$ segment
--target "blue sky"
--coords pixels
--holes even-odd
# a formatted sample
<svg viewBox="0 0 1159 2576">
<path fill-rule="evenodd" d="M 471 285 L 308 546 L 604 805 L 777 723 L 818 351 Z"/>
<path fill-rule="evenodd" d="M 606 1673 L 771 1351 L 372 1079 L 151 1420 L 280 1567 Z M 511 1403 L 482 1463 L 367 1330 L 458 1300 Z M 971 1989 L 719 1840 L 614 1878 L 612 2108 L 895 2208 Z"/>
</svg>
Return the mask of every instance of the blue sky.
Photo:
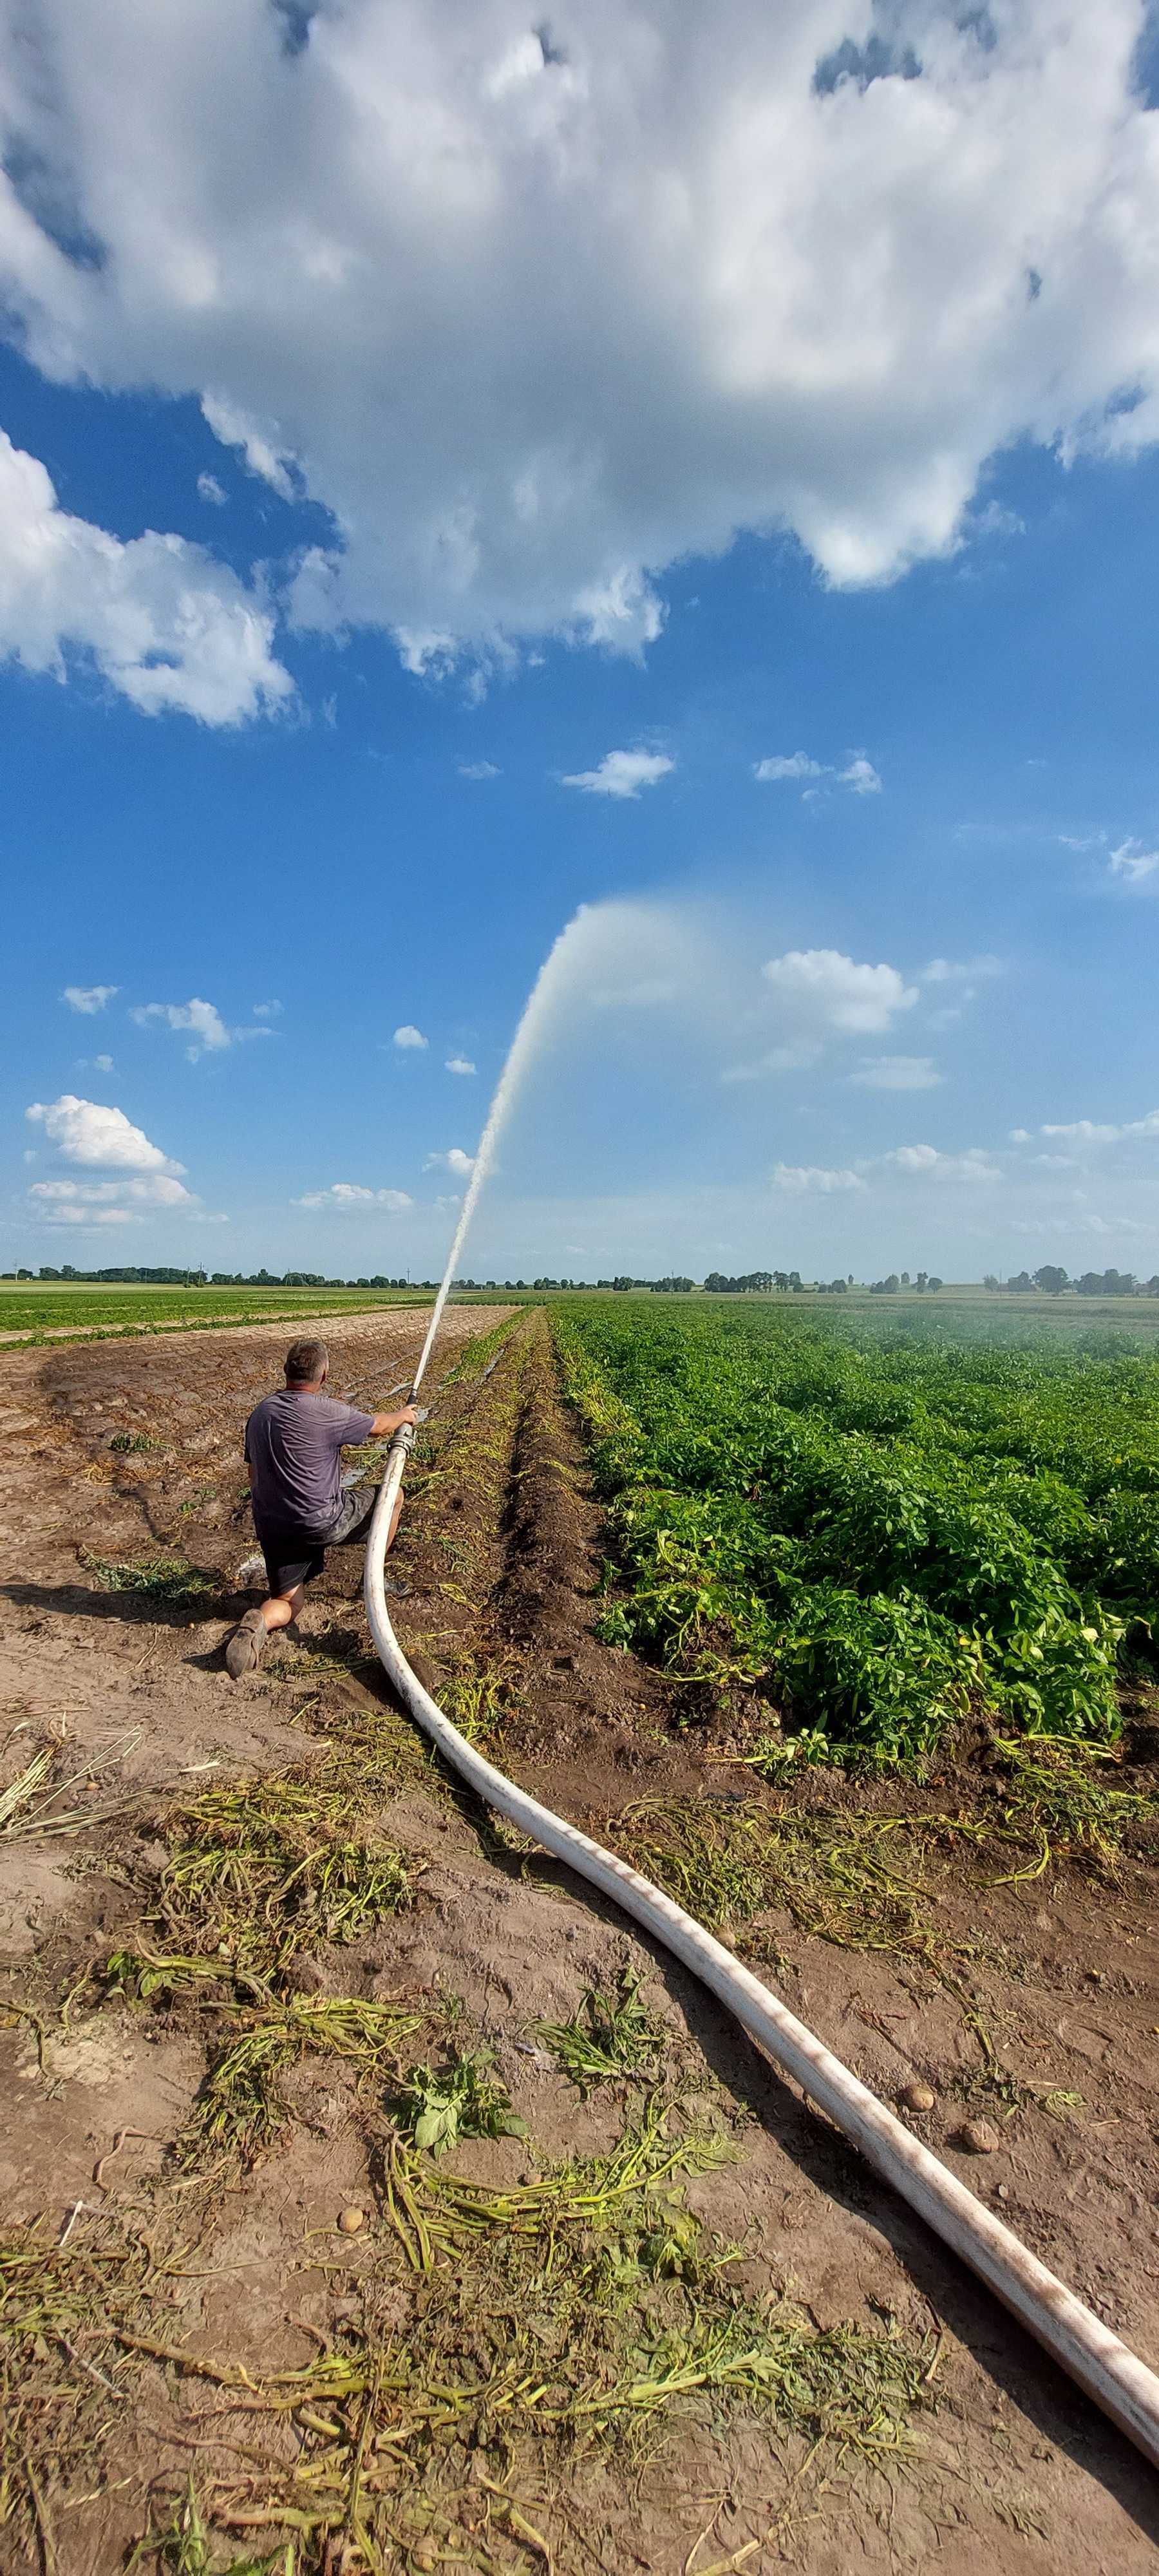
<svg viewBox="0 0 1159 2576">
<path fill-rule="evenodd" d="M 815 80 L 843 33 L 864 48 L 875 20 L 812 0 L 789 32 L 731 0 L 742 88 L 671 7 L 592 12 L 543 47 L 508 0 L 450 12 L 444 58 L 404 0 L 336 0 L 312 15 L 208 4 L 199 19 L 126 5 L 108 61 L 63 7 L 44 6 L 36 77 L 1 10 L 9 130 L 0 233 L 8 343 L 0 352 L 0 674 L 12 939 L 3 1044 L 3 1265 L 170 1261 L 424 1275 L 439 1268 L 495 1077 L 542 958 L 578 906 L 632 899 L 594 921 L 508 1131 L 465 1266 L 479 1276 L 797 1266 L 807 1273 L 1159 1266 L 1154 967 L 1159 840 L 1154 671 L 1159 566 L 1155 115 L 1138 89 L 1139 7 L 1107 0 L 1094 50 L 1062 0 L 997 12 L 985 46 L 933 10 L 911 11 L 919 75 Z M 672 249 L 674 173 L 714 250 L 695 268 Z"/>
</svg>

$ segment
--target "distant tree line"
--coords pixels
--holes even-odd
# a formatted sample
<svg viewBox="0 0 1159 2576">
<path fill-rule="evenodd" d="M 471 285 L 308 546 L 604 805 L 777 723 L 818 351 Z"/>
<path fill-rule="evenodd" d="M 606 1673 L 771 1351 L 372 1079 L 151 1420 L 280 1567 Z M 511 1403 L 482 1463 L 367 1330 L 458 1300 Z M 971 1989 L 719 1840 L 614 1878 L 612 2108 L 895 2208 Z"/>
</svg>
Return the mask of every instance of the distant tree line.
<svg viewBox="0 0 1159 2576">
<path fill-rule="evenodd" d="M 0 1272 L 0 1278 L 63 1284 L 150 1285 L 224 1289 L 288 1289 L 400 1291 L 409 1288 L 435 1290 L 439 1281 L 376 1273 L 342 1277 L 297 1268 L 274 1274 L 264 1266 L 256 1271 L 230 1273 L 169 1265 L 148 1266 L 116 1265 L 89 1270 L 66 1264 Z M 455 1277 L 455 1290 L 476 1293 L 643 1292 L 665 1295 L 693 1294 L 700 1283 L 683 1273 L 651 1277 L 623 1274 L 591 1280 L 542 1274 L 532 1280 Z M 712 1271 L 702 1281 L 704 1292 L 717 1295 L 846 1294 L 855 1286 L 853 1273 L 828 1280 L 805 1281 L 798 1270 L 764 1269 L 734 1276 Z M 907 1270 L 872 1283 L 872 1293 L 893 1293 L 900 1289 L 937 1290 L 944 1284 L 938 1277 L 919 1270 L 912 1282 Z M 1006 1283 L 988 1277 L 987 1288 L 1068 1285 L 1065 1272 L 1039 1271 L 1032 1282 L 1025 1274 Z M 1106 1293 L 1103 1281 L 1090 1278 L 1069 1285 Z M 1137 1283 L 1127 1277 L 1120 1284 L 1120 1293 L 1135 1292 Z M 1118 1281 L 1118 1273 L 1107 1273 L 1107 1282 Z"/>
<path fill-rule="evenodd" d="M 704 1282 L 706 1292 L 738 1294 L 801 1291 L 804 1284 L 798 1271 L 770 1271 L 756 1271 L 738 1276 L 728 1276 L 715 1271 L 707 1275 Z"/>
<path fill-rule="evenodd" d="M 1064 1293 L 1091 1296 L 1159 1296 L 1159 1273 L 1144 1281 L 1138 1280 L 1134 1274 L 1110 1268 L 1102 1273 L 1088 1271 L 1076 1278 L 1070 1278 L 1064 1267 L 1045 1263 L 1031 1275 L 1025 1270 L 1004 1280 L 989 1273 L 983 1279 L 984 1288 L 994 1292 L 1019 1294 L 1038 1290 L 1056 1296 Z"/>
<path fill-rule="evenodd" d="M 376 1273 L 341 1277 L 294 1268 L 275 1275 L 264 1267 L 252 1273 L 230 1273 L 175 1266 L 111 1266 L 89 1271 L 66 1264 L 0 1273 L 1 1278 L 52 1283 L 149 1285 L 230 1288 L 399 1291 L 411 1288 L 434 1290 L 439 1281 Z M 1043 1264 L 1032 1274 L 1024 1270 L 1006 1279 L 987 1273 L 982 1284 L 987 1291 L 1004 1294 L 1044 1293 L 1089 1296 L 1159 1296 L 1159 1273 L 1144 1281 L 1114 1268 L 1071 1277 L 1061 1265 Z M 653 1278 L 621 1274 L 592 1281 L 541 1274 L 532 1280 L 459 1277 L 452 1283 L 457 1290 L 479 1293 L 533 1293 L 587 1291 L 692 1294 L 699 1284 L 688 1275 L 668 1274 Z M 853 1273 L 828 1280 L 804 1281 L 798 1270 L 758 1270 L 734 1276 L 712 1271 L 703 1280 L 703 1291 L 714 1295 L 823 1294 L 847 1294 L 855 1285 Z M 907 1291 L 936 1294 L 945 1284 L 936 1273 L 903 1270 L 869 1282 L 869 1293 L 886 1295 Z"/>
</svg>

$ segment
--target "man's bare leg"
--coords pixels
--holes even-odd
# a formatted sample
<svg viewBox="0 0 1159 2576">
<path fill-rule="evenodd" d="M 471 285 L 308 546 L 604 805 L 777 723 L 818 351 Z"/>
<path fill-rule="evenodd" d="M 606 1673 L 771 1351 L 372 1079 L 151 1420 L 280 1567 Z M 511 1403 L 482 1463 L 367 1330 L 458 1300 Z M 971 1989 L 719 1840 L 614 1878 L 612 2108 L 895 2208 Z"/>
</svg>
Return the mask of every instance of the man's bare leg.
<svg viewBox="0 0 1159 2576">
<path fill-rule="evenodd" d="M 260 1606 L 260 1614 L 267 1633 L 286 1626 L 297 1617 L 304 1603 L 305 1590 L 303 1585 L 298 1585 L 285 1594 L 268 1597 Z"/>
<path fill-rule="evenodd" d="M 254 1670 L 262 1659 L 270 1633 L 288 1625 L 298 1614 L 304 1602 L 304 1586 L 298 1585 L 287 1593 L 270 1597 L 244 1615 L 226 1648 L 226 1666 L 232 1677 L 237 1679 Z"/>
</svg>

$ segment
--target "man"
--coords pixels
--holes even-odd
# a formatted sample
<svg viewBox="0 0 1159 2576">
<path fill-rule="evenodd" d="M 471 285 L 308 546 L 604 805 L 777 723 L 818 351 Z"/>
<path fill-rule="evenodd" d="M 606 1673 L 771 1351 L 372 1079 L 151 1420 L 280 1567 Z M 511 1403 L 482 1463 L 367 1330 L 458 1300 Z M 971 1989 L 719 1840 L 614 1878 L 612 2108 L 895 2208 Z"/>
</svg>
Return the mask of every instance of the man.
<svg viewBox="0 0 1159 2576">
<path fill-rule="evenodd" d="M 263 1399 L 247 1419 L 245 1441 L 255 1531 L 266 1562 L 269 1598 L 244 1616 L 225 1649 L 227 1668 L 234 1680 L 257 1668 L 271 1633 L 294 1620 L 302 1606 L 306 1584 L 322 1570 L 326 1546 L 349 1543 L 366 1535 L 379 1487 L 370 1485 L 344 1493 L 341 1484 L 341 1448 L 388 1435 L 421 1419 L 413 1405 L 392 1414 L 368 1414 L 324 1394 L 330 1358 L 323 1340 L 296 1340 L 285 1357 L 285 1388 Z M 394 1541 L 401 1508 L 401 1492 L 393 1513 L 386 1546 Z"/>
</svg>

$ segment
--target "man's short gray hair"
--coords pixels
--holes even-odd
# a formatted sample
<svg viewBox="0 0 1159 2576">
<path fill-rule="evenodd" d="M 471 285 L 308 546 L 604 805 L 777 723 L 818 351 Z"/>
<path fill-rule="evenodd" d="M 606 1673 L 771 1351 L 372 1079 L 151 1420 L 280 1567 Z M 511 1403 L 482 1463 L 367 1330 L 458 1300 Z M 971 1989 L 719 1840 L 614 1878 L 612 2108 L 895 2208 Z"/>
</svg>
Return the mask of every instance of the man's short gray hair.
<svg viewBox="0 0 1159 2576">
<path fill-rule="evenodd" d="M 327 1344 L 319 1339 L 302 1339 L 294 1342 L 288 1351 L 285 1362 L 285 1375 L 288 1384 L 311 1384 L 319 1382 L 328 1371 L 329 1355 Z"/>
</svg>

